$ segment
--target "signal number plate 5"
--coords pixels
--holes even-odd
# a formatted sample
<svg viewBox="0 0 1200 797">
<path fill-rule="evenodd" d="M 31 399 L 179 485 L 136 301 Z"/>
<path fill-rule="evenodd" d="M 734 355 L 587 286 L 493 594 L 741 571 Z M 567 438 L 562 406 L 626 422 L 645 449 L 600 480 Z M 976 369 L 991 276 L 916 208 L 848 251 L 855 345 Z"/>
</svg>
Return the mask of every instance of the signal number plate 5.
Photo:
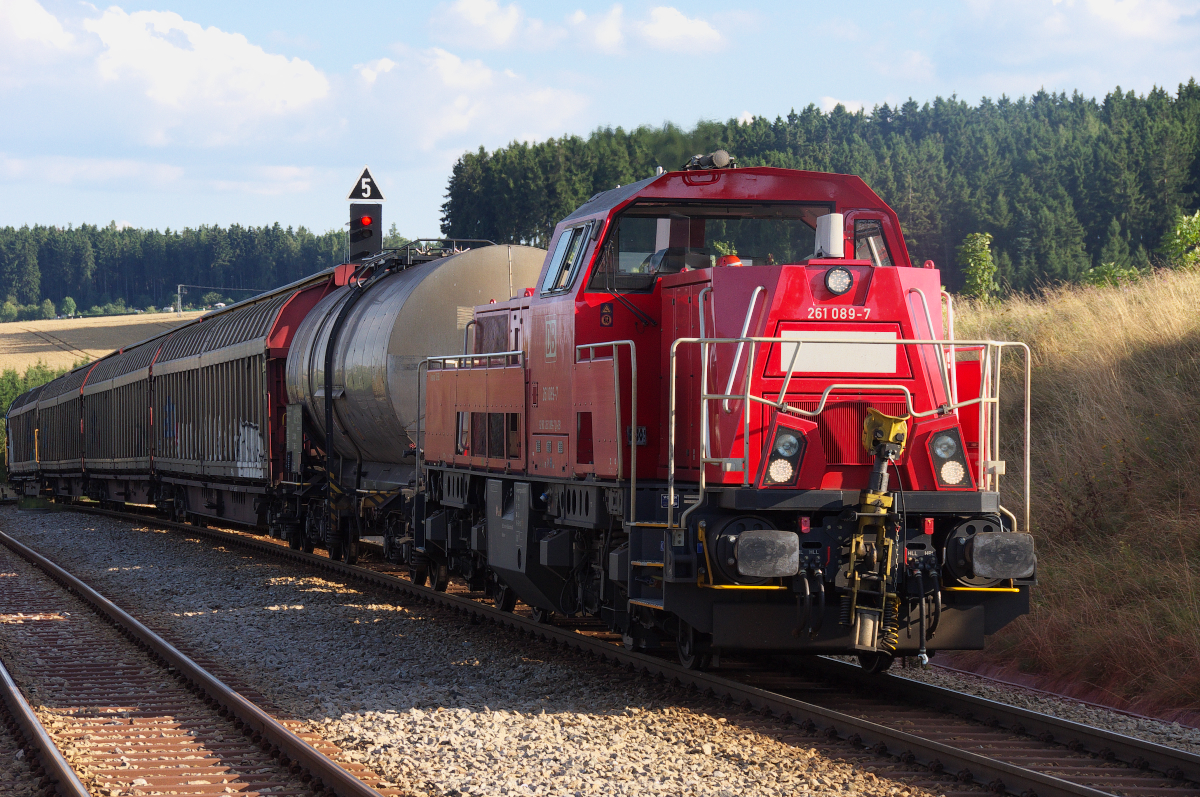
<svg viewBox="0 0 1200 797">
<path fill-rule="evenodd" d="M 871 310 L 870 308 L 864 308 L 848 306 L 829 306 L 825 307 L 809 307 L 807 316 L 808 320 L 861 321 L 868 320 Z"/>
</svg>

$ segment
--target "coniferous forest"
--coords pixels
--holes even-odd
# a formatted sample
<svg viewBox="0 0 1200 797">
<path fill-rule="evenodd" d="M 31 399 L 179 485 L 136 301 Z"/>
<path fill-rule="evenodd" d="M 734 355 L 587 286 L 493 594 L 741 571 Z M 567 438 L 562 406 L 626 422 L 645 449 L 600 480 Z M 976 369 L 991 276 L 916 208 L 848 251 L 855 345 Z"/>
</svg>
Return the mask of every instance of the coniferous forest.
<svg viewBox="0 0 1200 797">
<path fill-rule="evenodd" d="M 1143 96 L 1116 89 L 1101 100 L 1042 91 L 1028 98 L 985 100 L 974 106 L 953 97 L 853 113 L 840 106 L 825 114 L 813 105 L 774 120 L 703 122 L 688 132 L 677 127 L 597 130 L 586 139 L 576 136 L 465 154 L 454 167 L 443 212 L 443 234 L 545 245 L 555 223 L 596 192 L 651 176 L 657 166 L 677 169 L 692 155 L 724 147 L 744 166 L 760 165 L 858 174 L 899 213 L 914 264 L 933 259 L 951 290 L 963 287 L 955 252 L 970 233 L 990 233 L 999 284 L 1006 291 L 1026 291 L 1048 284 L 1080 281 L 1095 267 L 1113 263 L 1118 271 L 1156 264 L 1164 238 L 1182 213 L 1196 211 L 1200 194 L 1200 86 L 1193 79 L 1173 93 L 1158 88 Z"/>
<path fill-rule="evenodd" d="M 66 296 L 79 311 L 117 303 L 133 308 L 171 306 L 179 283 L 235 289 L 230 296 L 242 300 L 251 294 L 236 289 L 273 288 L 336 264 L 344 256 L 345 232 L 337 231 L 317 235 L 303 228 L 212 226 L 166 231 L 86 225 L 64 228 L 42 226 L 0 229 L 0 302 L 30 308 L 48 301 L 61 310 Z M 184 297 L 185 302 L 197 303 L 200 292 Z"/>
<path fill-rule="evenodd" d="M 813 105 L 774 120 L 701 122 L 689 131 L 676 126 L 599 129 L 586 138 L 575 136 L 464 154 L 453 168 L 442 213 L 442 232 L 448 236 L 545 245 L 555 223 L 596 192 L 652 175 L 657 167 L 676 169 L 692 155 L 725 147 L 743 164 L 853 173 L 862 176 L 900 215 L 914 262 L 934 260 L 951 290 L 963 287 L 955 253 L 969 234 L 989 233 L 1000 286 L 1010 292 L 1084 279 L 1090 269 L 1112 263 L 1118 271 L 1156 264 L 1165 236 L 1181 215 L 1200 208 L 1200 87 L 1194 79 L 1173 93 L 1158 88 L 1143 96 L 1117 89 L 1101 99 L 1043 92 L 1022 99 L 983 100 L 974 106 L 953 97 L 853 113 L 840 106 L 825 114 Z M 201 226 L 177 231 L 108 226 L 0 228 L 0 303 L 27 308 L 61 309 L 66 296 L 81 311 L 118 302 L 136 308 L 171 305 L 178 283 L 239 288 L 273 288 L 337 263 L 345 249 L 345 234 L 284 227 Z"/>
</svg>

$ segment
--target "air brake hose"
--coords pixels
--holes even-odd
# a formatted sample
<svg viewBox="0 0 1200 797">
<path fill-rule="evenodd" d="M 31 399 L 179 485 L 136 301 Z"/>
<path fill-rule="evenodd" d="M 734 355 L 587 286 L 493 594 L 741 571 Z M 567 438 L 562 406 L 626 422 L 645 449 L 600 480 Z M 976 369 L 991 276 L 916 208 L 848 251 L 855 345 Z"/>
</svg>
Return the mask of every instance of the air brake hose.
<svg viewBox="0 0 1200 797">
<path fill-rule="evenodd" d="M 921 571 L 917 570 L 915 573 L 919 597 L 919 650 L 918 657 L 923 667 L 928 664 L 928 657 L 926 649 L 926 599 Z"/>
<path fill-rule="evenodd" d="M 815 583 L 817 588 L 818 606 L 814 624 L 810 631 L 810 639 L 816 639 L 822 629 L 826 606 L 826 595 L 824 584 L 823 574 L 819 569 L 816 574 Z"/>
<path fill-rule="evenodd" d="M 933 595 L 934 601 L 934 609 L 933 618 L 926 636 L 931 640 L 940 623 L 942 607 L 942 596 L 941 592 L 940 579 L 937 574 L 933 574 L 934 586 L 934 591 Z"/>
<path fill-rule="evenodd" d="M 808 628 L 811 617 L 811 586 L 809 580 L 809 575 L 806 570 L 802 575 L 797 576 L 800 580 L 803 586 L 802 594 L 797 595 L 797 610 L 798 614 L 796 627 L 792 631 L 792 637 L 799 637 L 804 630 Z"/>
</svg>

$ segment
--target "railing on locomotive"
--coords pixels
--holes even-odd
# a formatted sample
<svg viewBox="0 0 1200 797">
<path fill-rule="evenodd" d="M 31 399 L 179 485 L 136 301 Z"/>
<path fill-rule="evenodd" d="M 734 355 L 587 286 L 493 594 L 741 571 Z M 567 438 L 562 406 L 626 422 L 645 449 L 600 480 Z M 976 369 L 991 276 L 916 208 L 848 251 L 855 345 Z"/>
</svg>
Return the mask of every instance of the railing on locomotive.
<svg viewBox="0 0 1200 797">
<path fill-rule="evenodd" d="M 749 443 L 750 405 L 754 402 L 806 417 L 816 417 L 823 412 L 829 395 L 836 390 L 859 389 L 902 392 L 905 397 L 907 413 L 916 419 L 955 412 L 962 408 L 979 405 L 979 430 L 987 429 L 987 436 L 980 441 L 978 468 L 981 479 L 980 488 L 999 491 L 1000 473 L 989 470 L 993 452 L 1000 454 L 1000 408 L 999 403 L 1001 354 L 1006 347 L 1023 351 L 1023 379 L 1024 411 L 1022 440 L 1023 452 L 1023 529 L 1030 530 L 1030 427 L 1031 363 L 1029 346 L 1021 342 L 982 340 L 918 339 L 864 340 L 859 338 L 815 339 L 749 336 L 734 338 L 679 338 L 673 342 L 670 351 L 670 376 L 668 418 L 668 529 L 684 528 L 689 515 L 700 506 L 699 500 L 682 512 L 677 526 L 674 515 L 675 497 L 676 404 L 677 354 L 679 345 L 699 345 L 701 349 L 701 385 L 707 390 L 710 346 L 722 344 L 750 344 L 743 378 L 745 387 L 742 393 L 701 393 L 700 451 L 701 463 L 698 490 L 701 495 L 707 487 L 707 464 L 726 466 L 739 460 L 710 457 L 708 401 L 743 401 L 743 456 L 741 460 L 744 487 L 749 485 Z M 816 410 L 810 411 L 787 404 L 786 395 L 799 349 L 804 343 L 841 344 L 908 345 L 980 349 L 982 361 L 979 397 L 957 402 L 957 384 L 953 385 L 949 403 L 924 411 L 917 411 L 913 405 L 911 393 L 906 386 L 877 383 L 835 383 L 826 387 Z M 779 400 L 773 401 L 751 394 L 753 367 L 759 345 L 795 344 Z M 1019 528 L 1016 516 L 1001 505 L 1001 512 L 1010 517 L 1015 531 Z"/>
</svg>

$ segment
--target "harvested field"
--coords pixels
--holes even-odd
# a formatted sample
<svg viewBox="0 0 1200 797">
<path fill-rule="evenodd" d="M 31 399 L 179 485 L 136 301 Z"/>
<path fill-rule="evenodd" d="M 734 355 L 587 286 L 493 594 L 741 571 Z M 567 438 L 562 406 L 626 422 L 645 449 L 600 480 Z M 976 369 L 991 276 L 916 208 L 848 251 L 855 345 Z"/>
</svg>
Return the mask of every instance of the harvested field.
<svg viewBox="0 0 1200 797">
<path fill-rule="evenodd" d="M 0 371 L 11 369 L 21 373 L 39 360 L 52 369 L 68 367 L 83 359 L 95 360 L 120 347 L 135 343 L 199 317 L 203 313 L 196 311 L 179 315 L 172 313 L 92 317 L 0 323 Z"/>
</svg>

